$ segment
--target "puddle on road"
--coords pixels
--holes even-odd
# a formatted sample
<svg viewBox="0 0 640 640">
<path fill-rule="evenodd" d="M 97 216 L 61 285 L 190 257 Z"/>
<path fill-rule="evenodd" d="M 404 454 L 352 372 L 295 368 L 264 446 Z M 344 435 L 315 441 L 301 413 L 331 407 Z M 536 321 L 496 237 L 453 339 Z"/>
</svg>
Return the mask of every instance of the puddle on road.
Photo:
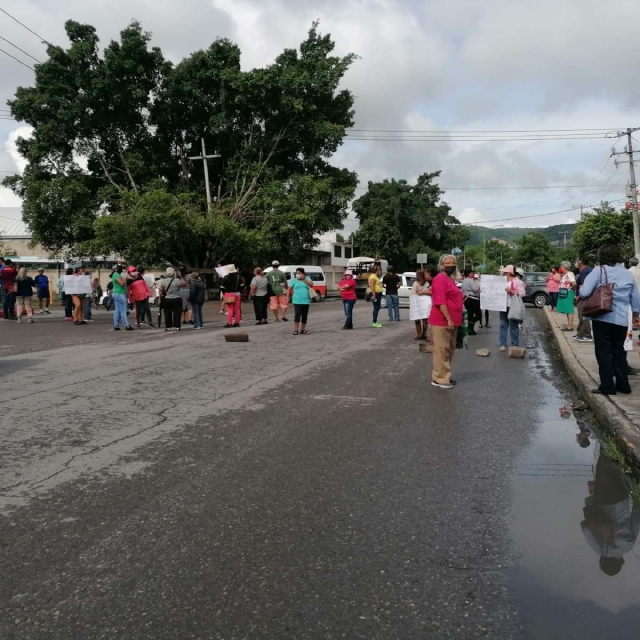
<svg viewBox="0 0 640 640">
<path fill-rule="evenodd" d="M 634 506 L 630 494 L 630 480 L 612 460 L 605 456 L 589 413 L 585 411 L 565 411 L 577 398 L 565 372 L 550 361 L 542 349 L 537 349 L 535 366 L 542 375 L 540 382 L 538 429 L 516 466 L 514 481 L 514 502 L 511 529 L 516 561 L 509 571 L 509 586 L 518 606 L 526 640 L 600 640 L 607 636 L 620 640 L 640 639 L 640 545 L 636 546 L 640 525 L 640 510 Z"/>
</svg>

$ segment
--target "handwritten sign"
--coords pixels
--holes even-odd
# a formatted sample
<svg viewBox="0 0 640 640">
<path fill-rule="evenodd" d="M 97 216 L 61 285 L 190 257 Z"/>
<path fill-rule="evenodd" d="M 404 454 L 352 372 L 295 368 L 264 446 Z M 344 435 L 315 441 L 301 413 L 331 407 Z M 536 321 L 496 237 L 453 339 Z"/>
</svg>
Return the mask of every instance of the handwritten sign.
<svg viewBox="0 0 640 640">
<path fill-rule="evenodd" d="M 480 288 L 481 292 L 480 297 L 481 308 L 485 310 L 507 312 L 507 294 L 505 290 L 507 286 L 507 280 L 505 276 L 481 275 L 480 282 Z"/>
<path fill-rule="evenodd" d="M 84 275 L 80 276 L 72 275 L 64 275 L 64 290 L 67 295 L 79 295 L 83 294 L 90 295 L 92 292 L 90 276 Z"/>
</svg>

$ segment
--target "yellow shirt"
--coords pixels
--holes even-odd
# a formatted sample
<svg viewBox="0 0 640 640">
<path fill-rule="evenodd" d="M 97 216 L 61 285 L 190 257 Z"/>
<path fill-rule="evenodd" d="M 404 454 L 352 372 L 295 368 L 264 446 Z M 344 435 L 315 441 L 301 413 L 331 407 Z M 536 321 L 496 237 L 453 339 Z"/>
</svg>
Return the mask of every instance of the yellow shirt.
<svg viewBox="0 0 640 640">
<path fill-rule="evenodd" d="M 380 279 L 376 274 L 369 274 L 369 287 L 372 292 L 377 293 L 383 293 L 383 288 Z"/>
</svg>

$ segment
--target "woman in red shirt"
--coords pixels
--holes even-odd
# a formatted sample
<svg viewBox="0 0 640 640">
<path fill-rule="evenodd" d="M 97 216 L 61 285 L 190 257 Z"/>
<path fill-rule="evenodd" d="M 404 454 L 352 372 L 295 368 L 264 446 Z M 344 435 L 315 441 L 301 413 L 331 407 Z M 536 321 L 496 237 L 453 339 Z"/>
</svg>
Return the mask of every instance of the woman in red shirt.
<svg viewBox="0 0 640 640">
<path fill-rule="evenodd" d="M 433 355 L 433 362 L 432 385 L 444 389 L 451 389 L 456 383 L 451 377 L 451 365 L 456 349 L 457 328 L 463 324 L 463 295 L 460 289 L 455 284 L 455 276 L 457 268 L 457 261 L 454 255 L 445 255 L 440 258 L 439 266 L 440 272 L 432 282 L 432 308 L 429 319 L 434 342 Z"/>
<path fill-rule="evenodd" d="M 356 281 L 351 270 L 347 270 L 338 286 L 343 303 L 345 316 L 345 324 L 341 329 L 348 330 L 353 329 L 353 309 L 357 301 L 356 290 Z"/>
</svg>

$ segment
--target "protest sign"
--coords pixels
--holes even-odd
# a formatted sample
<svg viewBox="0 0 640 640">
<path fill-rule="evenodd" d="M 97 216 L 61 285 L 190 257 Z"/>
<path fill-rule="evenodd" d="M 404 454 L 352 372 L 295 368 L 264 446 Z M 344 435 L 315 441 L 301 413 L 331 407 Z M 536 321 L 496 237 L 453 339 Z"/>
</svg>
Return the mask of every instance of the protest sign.
<svg viewBox="0 0 640 640">
<path fill-rule="evenodd" d="M 72 275 L 64 275 L 64 290 L 66 295 L 80 295 L 84 294 L 89 295 L 92 293 L 90 276 L 84 275 L 80 276 Z"/>
<path fill-rule="evenodd" d="M 507 294 L 505 290 L 507 286 L 507 280 L 505 276 L 501 276 L 481 275 L 480 282 L 480 288 L 481 292 L 480 296 L 481 308 L 485 310 L 507 312 Z"/>
</svg>

